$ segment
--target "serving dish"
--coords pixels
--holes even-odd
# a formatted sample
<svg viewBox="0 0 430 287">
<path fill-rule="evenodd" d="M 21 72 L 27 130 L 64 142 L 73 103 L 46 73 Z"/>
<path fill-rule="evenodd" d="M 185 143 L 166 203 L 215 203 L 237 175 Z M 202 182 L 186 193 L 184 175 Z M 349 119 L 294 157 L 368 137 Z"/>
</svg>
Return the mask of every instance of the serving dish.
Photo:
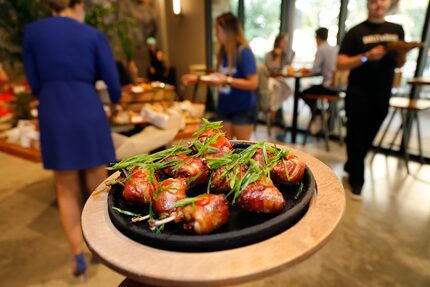
<svg viewBox="0 0 430 287">
<path fill-rule="evenodd" d="M 405 49 L 411 49 L 419 47 L 422 47 L 424 43 L 414 41 L 410 42 L 402 41 L 397 41 L 393 42 L 388 42 L 386 45 L 386 50 L 389 51 L 395 51 Z"/>
<path fill-rule="evenodd" d="M 280 214 L 267 214 L 247 212 L 234 205 L 230 207 L 230 215 L 228 223 L 210 235 L 198 235 L 187 233 L 182 229 L 180 224 L 168 223 L 161 232 L 157 233 L 150 230 L 147 222 L 140 222 L 134 223 L 130 221 L 130 217 L 117 212 L 114 207 L 140 214 L 148 214 L 150 208 L 132 206 L 126 202 L 122 195 L 123 186 L 118 184 L 112 186 L 108 198 L 108 214 L 114 226 L 126 236 L 142 244 L 161 249 L 188 252 L 204 252 L 230 249 L 255 243 L 267 239 L 284 231 L 295 224 L 303 217 L 307 210 L 312 197 L 316 192 L 316 184 L 310 168 L 306 167 L 302 182 L 297 185 L 276 185 L 286 201 L 286 206 Z M 231 141 L 235 152 L 239 152 L 248 147 L 252 142 Z M 187 196 L 195 196 L 206 192 L 206 185 L 201 185 L 187 191 Z"/>
</svg>

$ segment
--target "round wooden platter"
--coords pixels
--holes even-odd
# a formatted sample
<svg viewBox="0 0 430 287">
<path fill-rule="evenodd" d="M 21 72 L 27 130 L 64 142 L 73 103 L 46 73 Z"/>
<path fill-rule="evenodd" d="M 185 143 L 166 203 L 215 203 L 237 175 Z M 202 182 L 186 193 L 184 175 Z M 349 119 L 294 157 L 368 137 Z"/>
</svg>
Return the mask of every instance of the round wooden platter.
<svg viewBox="0 0 430 287">
<path fill-rule="evenodd" d="M 90 250 L 97 254 L 107 266 L 135 281 L 158 286 L 211 286 L 233 284 L 258 279 L 274 273 L 303 260 L 318 250 L 328 241 L 338 225 L 343 215 L 345 207 L 345 196 L 342 185 L 332 170 L 327 166 L 315 158 L 302 152 L 291 149 L 311 169 L 317 184 L 318 194 L 311 202 L 309 209 L 303 218 L 292 227 L 276 236 L 258 243 L 238 248 L 213 252 L 192 253 L 168 251 L 145 246 L 128 238 L 115 228 L 110 220 L 107 209 L 107 183 L 119 174 L 115 173 L 97 188 L 90 197 L 85 205 L 82 216 L 82 225 L 84 237 Z"/>
</svg>

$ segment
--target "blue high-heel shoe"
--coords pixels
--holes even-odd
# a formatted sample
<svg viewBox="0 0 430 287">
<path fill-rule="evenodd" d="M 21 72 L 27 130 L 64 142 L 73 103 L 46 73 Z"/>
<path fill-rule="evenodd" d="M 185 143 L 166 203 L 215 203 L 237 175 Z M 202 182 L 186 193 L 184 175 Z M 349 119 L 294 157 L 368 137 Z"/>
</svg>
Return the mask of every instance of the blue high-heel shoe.
<svg viewBox="0 0 430 287">
<path fill-rule="evenodd" d="M 79 277 L 81 276 L 85 277 L 87 269 L 87 262 L 85 256 L 83 252 L 82 252 L 79 254 L 74 256 L 75 266 L 75 270 L 74 268 L 73 274 L 75 277 Z"/>
</svg>

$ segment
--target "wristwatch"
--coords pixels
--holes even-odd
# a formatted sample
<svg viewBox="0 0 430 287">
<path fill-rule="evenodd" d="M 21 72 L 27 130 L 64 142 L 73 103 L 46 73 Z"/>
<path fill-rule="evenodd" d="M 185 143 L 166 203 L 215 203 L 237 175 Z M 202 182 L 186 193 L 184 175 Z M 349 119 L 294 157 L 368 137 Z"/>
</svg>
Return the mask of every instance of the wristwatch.
<svg viewBox="0 0 430 287">
<path fill-rule="evenodd" d="M 368 61 L 368 57 L 364 54 L 363 55 L 360 59 L 360 60 L 362 63 L 366 63 Z"/>
<path fill-rule="evenodd" d="M 229 85 L 231 85 L 233 81 L 233 78 L 230 76 L 229 75 L 226 79 L 226 83 Z"/>
</svg>

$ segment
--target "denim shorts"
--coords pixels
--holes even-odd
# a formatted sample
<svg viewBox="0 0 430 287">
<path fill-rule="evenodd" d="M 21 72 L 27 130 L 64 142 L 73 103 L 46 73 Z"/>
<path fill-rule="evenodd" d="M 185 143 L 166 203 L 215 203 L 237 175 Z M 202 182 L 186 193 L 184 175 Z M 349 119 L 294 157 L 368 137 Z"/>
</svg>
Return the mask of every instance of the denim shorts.
<svg viewBox="0 0 430 287">
<path fill-rule="evenodd" d="M 217 120 L 221 120 L 224 122 L 229 122 L 235 125 L 242 125 L 255 124 L 256 121 L 257 111 L 256 107 L 252 107 L 251 109 L 240 112 L 232 113 L 223 113 L 225 114 L 218 113 L 217 118 Z"/>
</svg>

